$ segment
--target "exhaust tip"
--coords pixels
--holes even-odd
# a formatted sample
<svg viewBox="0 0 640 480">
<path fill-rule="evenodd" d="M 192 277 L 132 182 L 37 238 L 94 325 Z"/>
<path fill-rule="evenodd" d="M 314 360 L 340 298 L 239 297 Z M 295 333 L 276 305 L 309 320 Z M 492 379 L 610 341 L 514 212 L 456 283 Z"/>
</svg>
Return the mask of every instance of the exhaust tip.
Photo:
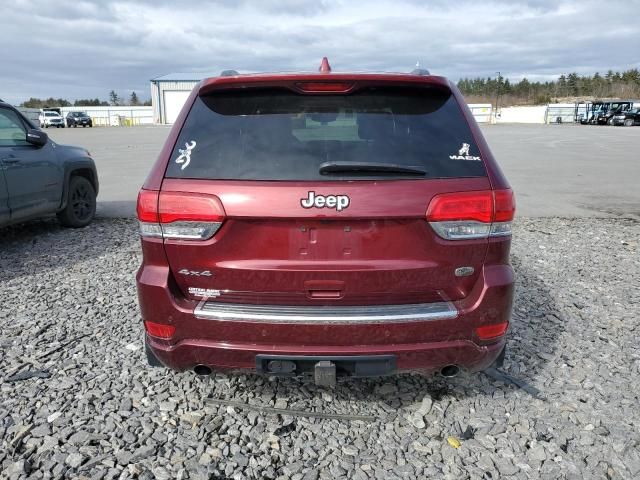
<svg viewBox="0 0 640 480">
<path fill-rule="evenodd" d="M 443 367 L 440 372 L 443 377 L 448 378 L 452 378 L 458 375 L 460 370 L 460 368 L 456 365 L 448 365 L 444 367 Z"/>
<path fill-rule="evenodd" d="M 211 368 L 205 365 L 198 365 L 193 368 L 194 373 L 200 376 L 209 376 L 212 372 Z"/>
</svg>

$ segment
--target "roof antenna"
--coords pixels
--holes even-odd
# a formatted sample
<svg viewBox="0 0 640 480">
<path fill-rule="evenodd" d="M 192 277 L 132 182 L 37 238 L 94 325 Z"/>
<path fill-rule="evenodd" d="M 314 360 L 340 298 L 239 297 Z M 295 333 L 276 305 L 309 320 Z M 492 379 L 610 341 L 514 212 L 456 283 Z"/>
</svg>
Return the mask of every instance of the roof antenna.
<svg viewBox="0 0 640 480">
<path fill-rule="evenodd" d="M 326 56 L 322 58 L 321 64 L 319 68 L 319 72 L 324 73 L 330 73 L 331 71 L 331 67 L 329 63 L 328 59 Z"/>
<path fill-rule="evenodd" d="M 418 75 L 425 76 L 430 75 L 430 74 L 429 70 L 425 69 L 420 66 L 420 64 L 419 59 L 416 63 L 415 67 L 411 72 L 412 75 Z"/>
</svg>

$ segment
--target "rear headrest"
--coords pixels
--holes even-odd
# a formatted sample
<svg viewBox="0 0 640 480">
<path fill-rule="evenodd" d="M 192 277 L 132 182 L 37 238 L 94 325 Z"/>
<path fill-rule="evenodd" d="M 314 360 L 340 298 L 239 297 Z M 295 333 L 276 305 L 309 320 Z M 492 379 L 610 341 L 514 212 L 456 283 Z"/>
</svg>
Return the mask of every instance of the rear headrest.
<svg viewBox="0 0 640 480">
<path fill-rule="evenodd" d="M 369 114 L 359 113 L 357 119 L 359 139 L 372 140 L 393 136 L 395 131 L 394 118 L 393 114 Z"/>
<path fill-rule="evenodd" d="M 245 122 L 244 129 L 254 141 L 260 144 L 265 145 L 271 144 L 276 140 L 285 140 L 293 138 L 292 131 L 292 120 L 290 115 L 287 114 L 279 115 L 264 115 L 248 116 L 244 118 Z"/>
</svg>

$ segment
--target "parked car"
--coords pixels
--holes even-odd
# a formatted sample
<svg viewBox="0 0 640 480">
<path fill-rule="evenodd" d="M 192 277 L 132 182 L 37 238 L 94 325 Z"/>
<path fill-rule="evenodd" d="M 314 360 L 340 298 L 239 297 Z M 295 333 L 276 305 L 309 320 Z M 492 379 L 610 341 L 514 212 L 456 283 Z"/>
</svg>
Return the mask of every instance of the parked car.
<svg viewBox="0 0 640 480">
<path fill-rule="evenodd" d="M 66 117 L 67 127 L 75 127 L 79 126 L 86 127 L 92 127 L 92 120 L 90 116 L 85 112 L 76 111 L 72 112 L 69 112 Z"/>
<path fill-rule="evenodd" d="M 334 385 L 337 376 L 366 377 L 413 371 L 454 376 L 462 369 L 478 372 L 500 361 L 504 353 L 513 300 L 514 272 L 509 263 L 514 196 L 455 83 L 422 70 L 409 74 L 332 74 L 325 58 L 319 73 L 243 75 L 232 74 L 204 80 L 194 88 L 143 187 L 137 205 L 143 254 L 137 284 L 149 363 L 206 375 L 217 369 L 246 369 L 269 375 L 312 376 L 318 385 Z"/>
<path fill-rule="evenodd" d="M 40 121 L 40 125 L 46 128 L 50 127 L 65 128 L 65 123 L 63 117 L 59 113 L 52 111 L 43 111 L 40 115 L 39 119 Z"/>
<path fill-rule="evenodd" d="M 83 148 L 58 144 L 49 139 L 47 134 L 37 128 L 15 108 L 5 103 L 0 102 L 0 227 L 38 217 L 56 214 L 62 225 L 69 227 L 84 227 L 94 219 L 98 189 L 98 178 L 95 164 L 88 151 Z"/>
<path fill-rule="evenodd" d="M 578 121 L 582 124 L 604 125 L 606 124 L 613 125 L 613 117 L 617 111 L 623 111 L 631 109 L 634 105 L 634 100 L 616 100 L 614 101 L 598 101 L 583 103 L 579 104 L 579 108 L 583 111 L 578 114 Z"/>
<path fill-rule="evenodd" d="M 634 102 L 628 102 L 611 102 L 605 103 L 603 108 L 597 112 L 594 118 L 594 123 L 601 125 L 613 125 L 613 117 L 618 113 L 624 112 L 632 108 Z"/>
<path fill-rule="evenodd" d="M 628 111 L 615 113 L 617 114 L 613 116 L 613 124 L 616 125 L 632 126 L 636 125 L 640 125 L 640 108 L 635 108 Z"/>
</svg>

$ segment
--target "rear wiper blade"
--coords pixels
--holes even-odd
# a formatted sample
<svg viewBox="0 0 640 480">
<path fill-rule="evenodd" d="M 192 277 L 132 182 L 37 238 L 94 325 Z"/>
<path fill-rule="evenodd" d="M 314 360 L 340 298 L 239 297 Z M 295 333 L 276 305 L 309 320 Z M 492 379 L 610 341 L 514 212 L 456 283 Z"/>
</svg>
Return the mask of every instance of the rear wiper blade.
<svg viewBox="0 0 640 480">
<path fill-rule="evenodd" d="M 319 173 L 323 175 L 337 173 L 382 173 L 395 174 L 418 175 L 423 176 L 427 174 L 427 170 L 420 166 L 411 166 L 388 163 L 366 162 L 335 161 L 333 162 L 324 162 L 319 167 Z"/>
</svg>

